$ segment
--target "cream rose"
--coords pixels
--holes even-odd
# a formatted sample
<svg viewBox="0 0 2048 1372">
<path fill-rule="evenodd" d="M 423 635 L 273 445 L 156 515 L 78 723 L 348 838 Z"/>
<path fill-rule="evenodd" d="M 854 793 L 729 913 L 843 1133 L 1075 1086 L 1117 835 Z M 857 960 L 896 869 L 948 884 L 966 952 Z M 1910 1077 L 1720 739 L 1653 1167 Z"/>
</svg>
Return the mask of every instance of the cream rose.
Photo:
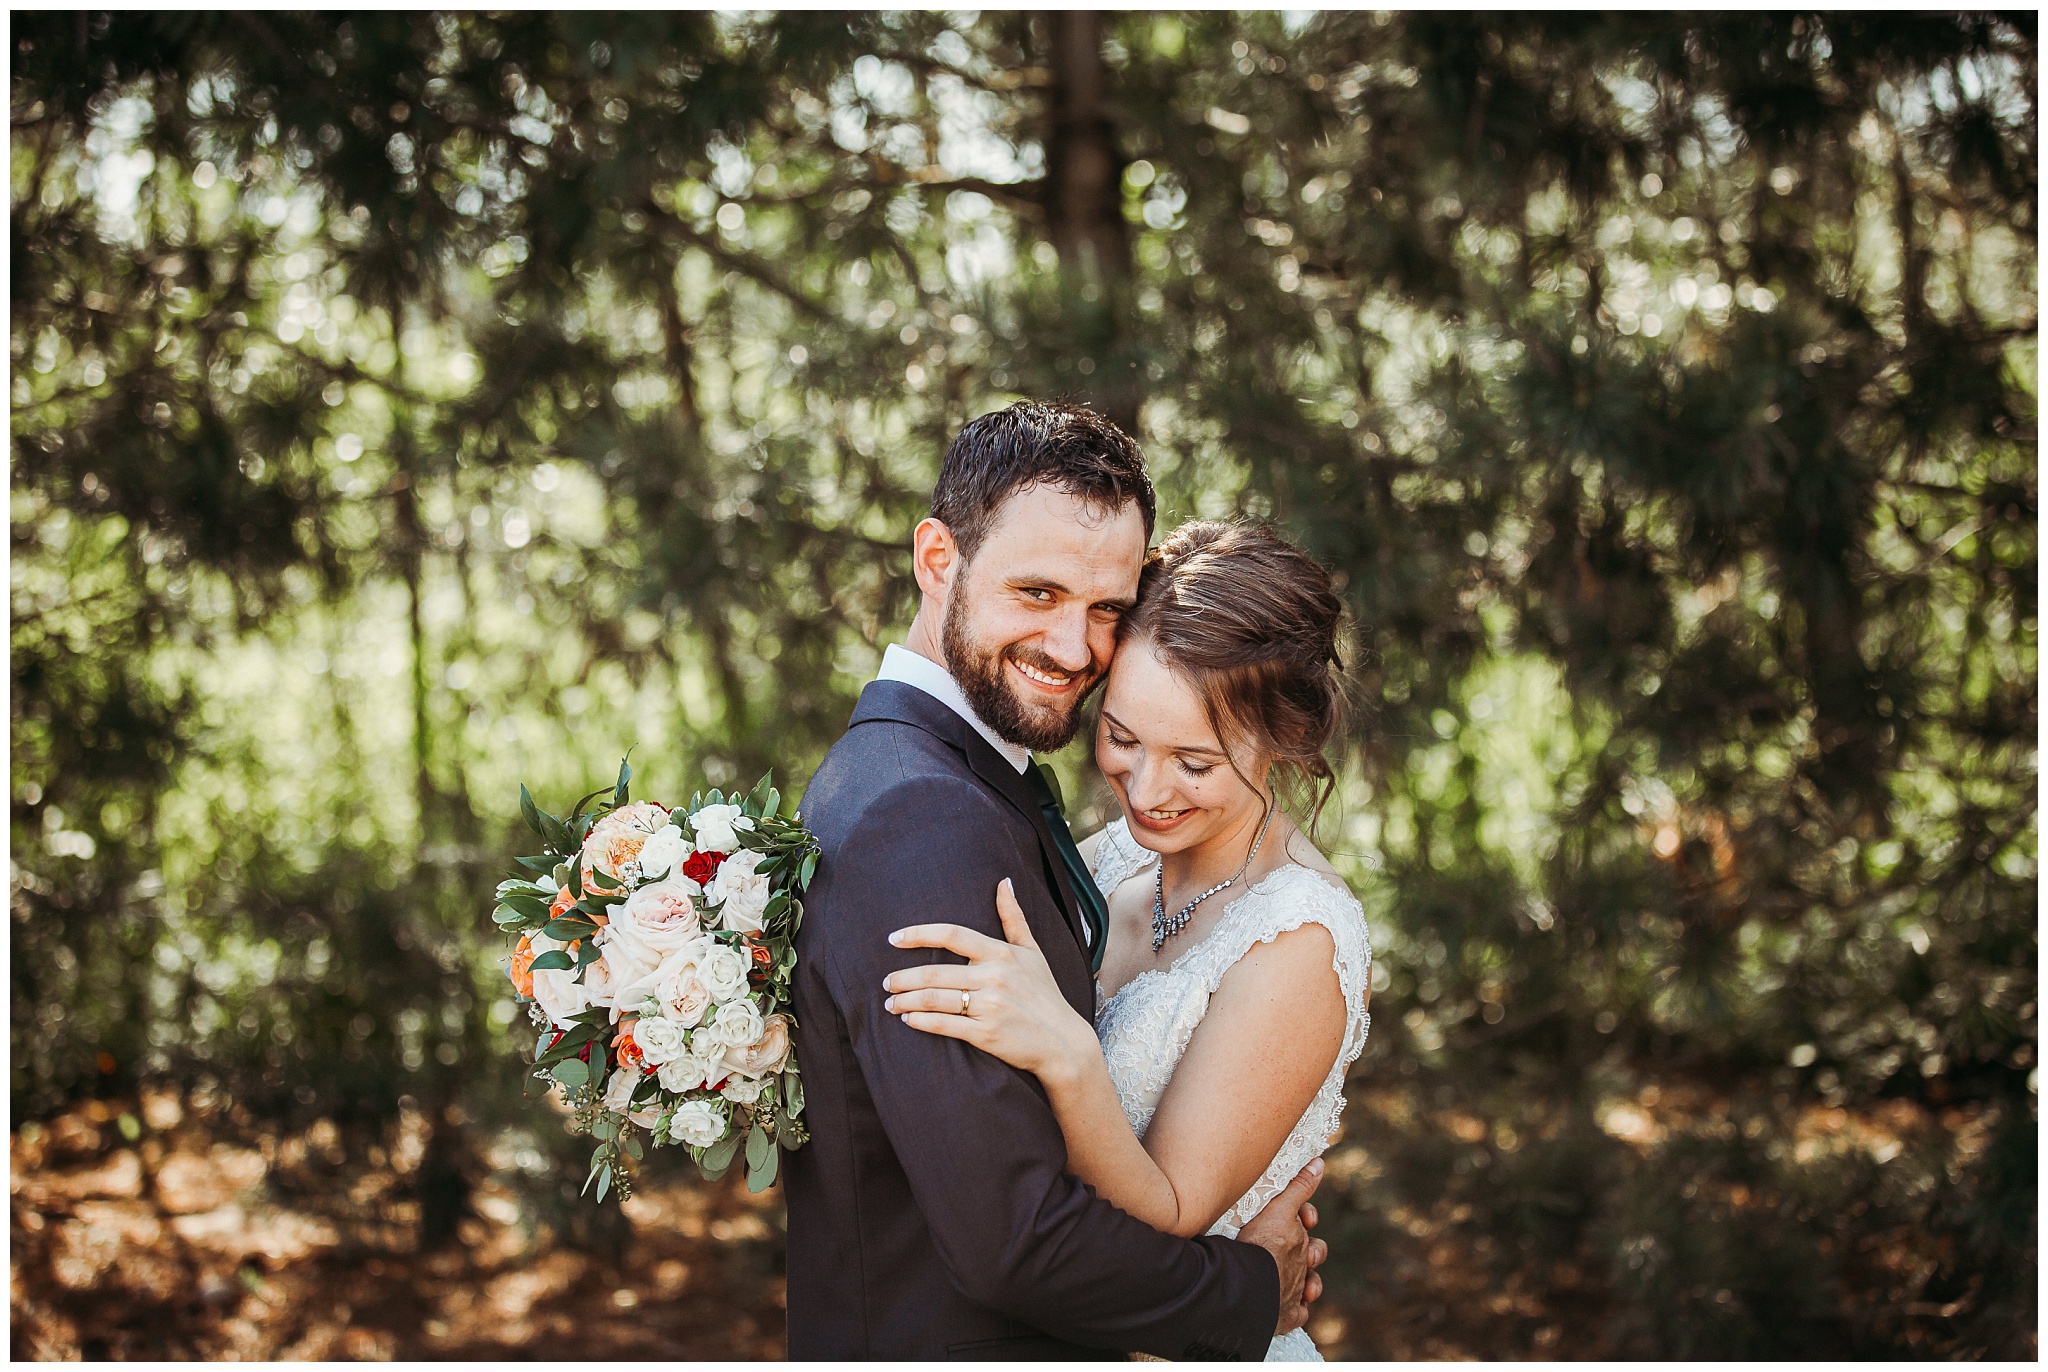
<svg viewBox="0 0 2048 1372">
<path fill-rule="evenodd" d="M 622 1066 L 613 1072 L 606 1085 L 602 1101 L 603 1105 L 607 1110 L 623 1113 L 628 1109 L 634 1092 L 645 1076 L 645 1072 L 637 1067 Z"/>
<path fill-rule="evenodd" d="M 668 1134 L 670 1138 L 695 1147 L 708 1147 L 718 1142 L 726 1131 L 727 1114 L 724 1107 L 699 1098 L 681 1102 L 670 1117 Z"/>
<path fill-rule="evenodd" d="M 564 1028 L 570 1027 L 574 1017 L 592 1005 L 590 988 L 577 982 L 578 971 L 573 967 L 566 969 L 533 971 L 532 976 L 534 998 L 553 1023 Z M 567 945 L 536 932 L 532 937 L 532 947 L 536 954 L 565 949 Z"/>
<path fill-rule="evenodd" d="M 689 843 L 678 826 L 672 821 L 656 831 L 641 848 L 638 858 L 641 876 L 644 881 L 657 881 L 670 874 L 676 865 L 682 861 L 689 851 Z"/>
<path fill-rule="evenodd" d="M 790 1054 L 790 1021 L 787 1016 L 778 1013 L 767 1017 L 760 1034 L 751 1044 L 726 1048 L 722 1065 L 745 1077 L 760 1078 L 781 1071 L 786 1064 Z"/>
<path fill-rule="evenodd" d="M 746 954 L 725 944 L 713 942 L 699 957 L 700 975 L 714 1002 L 722 1004 L 743 996 L 747 989 L 747 976 L 750 960 Z"/>
<path fill-rule="evenodd" d="M 657 962 L 695 939 L 700 933 L 701 925 L 696 903 L 697 890 L 693 882 L 661 881 L 639 887 L 621 904 L 612 908 L 610 927 L 615 930 L 614 937 L 638 945 L 654 955 L 653 960 Z"/>
<path fill-rule="evenodd" d="M 670 812 L 658 805 L 641 801 L 612 811 L 601 818 L 592 827 L 581 850 L 583 870 L 599 870 L 616 879 L 620 878 L 627 863 L 637 860 L 645 844 L 654 833 L 668 824 Z"/>
<path fill-rule="evenodd" d="M 695 835 L 695 846 L 698 851 L 729 854 L 740 847 L 735 830 L 752 830 L 755 822 L 743 814 L 741 807 L 728 804 L 707 805 L 690 816 L 689 821 Z"/>
<path fill-rule="evenodd" d="M 638 1009 L 646 994 L 646 984 L 661 965 L 659 956 L 629 935 L 622 937 L 620 921 L 616 920 L 599 930 L 594 937 L 602 952 L 601 964 L 605 967 L 606 997 L 601 1003 L 611 1007 L 615 1022 L 621 1012 Z"/>
<path fill-rule="evenodd" d="M 663 1015 L 685 1027 L 694 1028 L 700 1023 L 713 1001 L 711 991 L 704 981 L 693 948 L 691 956 L 677 955 L 664 965 L 654 984 L 654 996 L 661 1006 Z"/>
<path fill-rule="evenodd" d="M 739 932 L 756 933 L 762 931 L 764 911 L 771 895 L 770 879 L 758 871 L 763 855 L 749 849 L 733 853 L 720 867 L 706 892 L 707 899 L 717 903 L 717 914 L 722 927 Z"/>
<path fill-rule="evenodd" d="M 725 1050 L 750 1045 L 759 1039 L 765 1027 L 763 1016 L 752 1000 L 744 998 L 719 1005 L 715 1019 L 708 1028 L 711 1038 Z"/>
<path fill-rule="evenodd" d="M 632 1033 L 634 1041 L 650 1066 L 658 1068 L 686 1053 L 686 1027 L 664 1017 L 643 1017 L 634 1023 Z"/>
</svg>

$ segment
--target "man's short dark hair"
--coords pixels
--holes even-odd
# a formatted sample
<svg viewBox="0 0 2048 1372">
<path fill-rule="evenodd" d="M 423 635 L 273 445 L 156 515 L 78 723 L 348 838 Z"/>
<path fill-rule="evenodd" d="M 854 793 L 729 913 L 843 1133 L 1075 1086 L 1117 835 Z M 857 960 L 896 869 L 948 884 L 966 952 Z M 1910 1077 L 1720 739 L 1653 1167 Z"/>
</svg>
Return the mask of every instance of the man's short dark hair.
<svg viewBox="0 0 2048 1372">
<path fill-rule="evenodd" d="M 1113 513 L 1135 502 L 1141 511 L 1149 544 L 1155 520 L 1156 500 L 1137 442 L 1113 423 L 1092 410 L 1068 403 L 1026 400 L 976 418 L 965 425 L 949 447 L 932 497 L 931 516 L 946 524 L 964 561 L 972 558 L 1006 498 L 1034 486 L 1049 485 L 1074 495 L 1091 507 Z"/>
</svg>

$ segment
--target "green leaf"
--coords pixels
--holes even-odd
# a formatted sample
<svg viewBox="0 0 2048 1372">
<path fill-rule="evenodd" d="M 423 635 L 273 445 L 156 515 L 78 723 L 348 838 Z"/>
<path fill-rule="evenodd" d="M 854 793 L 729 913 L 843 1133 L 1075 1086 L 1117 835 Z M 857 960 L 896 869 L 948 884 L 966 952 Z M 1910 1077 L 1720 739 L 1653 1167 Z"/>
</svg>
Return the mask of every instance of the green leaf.
<svg viewBox="0 0 2048 1372">
<path fill-rule="evenodd" d="M 558 859 L 551 855 L 521 856 L 514 859 L 516 863 L 533 871 L 545 874 L 551 873 L 558 864 Z"/>
<path fill-rule="evenodd" d="M 551 1074 L 556 1082 L 571 1091 L 578 1090 L 589 1084 L 591 1073 L 590 1066 L 578 1058 L 570 1057 L 552 1066 Z"/>
<path fill-rule="evenodd" d="M 579 946 L 576 966 L 582 968 L 596 961 L 602 956 L 602 951 L 598 947 L 594 939 L 582 940 Z"/>
<path fill-rule="evenodd" d="M 500 904 L 511 908 L 530 918 L 548 918 L 551 902 L 531 893 L 509 892 L 500 897 Z"/>
<path fill-rule="evenodd" d="M 747 1183 L 749 1191 L 756 1194 L 763 1192 L 775 1181 L 779 1168 L 779 1150 L 771 1145 L 758 1166 L 754 1161 L 750 1152 Z"/>
<path fill-rule="evenodd" d="M 539 812 L 539 820 L 544 837 L 553 850 L 567 857 L 578 848 L 562 821 L 545 812 Z"/>
<path fill-rule="evenodd" d="M 764 1164 L 763 1160 L 773 1152 L 772 1141 L 765 1128 L 757 1122 L 748 1132 L 746 1138 L 746 1152 L 747 1164 L 750 1174 Z"/>
<path fill-rule="evenodd" d="M 799 868 L 797 883 L 798 889 L 807 889 L 815 871 L 818 854 L 814 852 L 806 854 Z"/>
<path fill-rule="evenodd" d="M 804 1106 L 804 1097 L 799 1074 L 794 1069 L 782 1073 L 783 1098 L 786 1104 L 786 1110 L 793 1117 L 802 1113 Z"/>
<path fill-rule="evenodd" d="M 520 805 L 522 817 L 533 830 L 545 840 L 549 837 L 542 823 L 541 814 L 526 786 L 522 783 L 520 789 Z"/>
<path fill-rule="evenodd" d="M 590 920 L 565 915 L 552 920 L 544 927 L 543 932 L 547 937 L 564 941 L 578 940 L 594 934 L 597 926 Z"/>
<path fill-rule="evenodd" d="M 622 891 L 626 888 L 624 882 L 611 876 L 600 869 L 594 868 L 588 874 L 592 884 L 602 891 Z"/>
<path fill-rule="evenodd" d="M 730 1166 L 742 1143 L 742 1136 L 735 1132 L 705 1150 L 702 1161 L 722 1174 L 725 1169 Z"/>
<path fill-rule="evenodd" d="M 626 1153 L 637 1161 L 643 1159 L 643 1145 L 635 1132 L 628 1130 L 621 1137 L 619 1141 L 621 1147 Z"/>
<path fill-rule="evenodd" d="M 608 1165 L 600 1175 L 597 1182 L 596 1201 L 602 1202 L 610 1187 L 613 1173 L 613 1169 Z"/>
<path fill-rule="evenodd" d="M 629 803 L 629 785 L 632 773 L 629 763 L 631 748 L 623 757 L 614 793 L 613 803 L 614 807 L 623 806 Z"/>
<path fill-rule="evenodd" d="M 567 951 L 557 949 L 544 952 L 536 957 L 531 965 L 532 971 L 568 970 L 576 965 Z"/>
<path fill-rule="evenodd" d="M 592 1137 L 606 1141 L 614 1140 L 619 1136 L 621 1120 L 617 1116 L 606 1114 L 601 1116 L 593 1123 L 591 1131 Z"/>
</svg>

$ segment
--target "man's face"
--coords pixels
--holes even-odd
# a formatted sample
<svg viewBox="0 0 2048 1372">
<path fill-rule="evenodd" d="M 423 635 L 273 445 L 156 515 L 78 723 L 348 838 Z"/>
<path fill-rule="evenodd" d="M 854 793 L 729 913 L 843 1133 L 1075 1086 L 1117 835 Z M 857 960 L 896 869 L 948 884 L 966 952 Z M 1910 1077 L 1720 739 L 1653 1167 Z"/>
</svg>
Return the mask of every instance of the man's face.
<svg viewBox="0 0 2048 1372">
<path fill-rule="evenodd" d="M 1082 701 L 1109 669 L 1119 619 L 1135 598 L 1147 540 L 1142 515 L 1134 502 L 1112 513 L 1090 507 L 1076 496 L 1051 486 L 1035 486 L 1008 497 L 971 560 L 957 569 L 947 598 L 942 637 L 948 667 L 981 719 L 1006 740 L 1042 753 L 1057 750 L 1074 737 Z"/>
</svg>

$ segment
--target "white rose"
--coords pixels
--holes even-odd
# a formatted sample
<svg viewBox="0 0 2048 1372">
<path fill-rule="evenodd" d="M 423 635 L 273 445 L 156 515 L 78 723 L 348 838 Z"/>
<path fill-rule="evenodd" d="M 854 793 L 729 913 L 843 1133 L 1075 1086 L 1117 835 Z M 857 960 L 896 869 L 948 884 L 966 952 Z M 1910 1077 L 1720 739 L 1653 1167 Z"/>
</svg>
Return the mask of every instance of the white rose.
<svg viewBox="0 0 2048 1372">
<path fill-rule="evenodd" d="M 695 846 L 698 851 L 729 854 L 740 847 L 735 830 L 752 830 L 754 823 L 742 813 L 741 807 L 728 804 L 707 805 L 689 817 L 689 821 L 695 834 Z"/>
<path fill-rule="evenodd" d="M 724 1136 L 727 1126 L 727 1115 L 723 1108 L 709 1101 L 695 1099 L 682 1102 L 670 1117 L 669 1134 L 671 1138 L 696 1147 L 708 1147 L 716 1143 Z"/>
<path fill-rule="evenodd" d="M 532 975 L 534 998 L 555 1025 L 565 1028 L 571 1027 L 573 1019 L 592 1004 L 589 988 L 577 982 L 578 971 L 573 966 L 567 969 L 535 971 Z M 536 954 L 567 948 L 567 945 L 537 933 L 532 936 L 532 946 Z"/>
<path fill-rule="evenodd" d="M 640 1018 L 633 1025 L 633 1038 L 649 1065 L 658 1068 L 684 1054 L 686 1042 L 685 1026 L 663 1017 Z"/>
<path fill-rule="evenodd" d="M 641 886 L 621 904 L 611 908 L 610 919 L 613 936 L 653 955 L 654 962 L 694 940 L 700 934 L 700 917 L 695 903 L 701 892 L 694 882 L 668 880 Z"/>
<path fill-rule="evenodd" d="M 721 943 L 714 943 L 699 956 L 699 973 L 713 1000 L 720 1004 L 743 996 L 747 988 L 747 975 L 750 959 L 739 950 Z"/>
<path fill-rule="evenodd" d="M 789 1058 L 791 1050 L 790 1023 L 788 1016 L 779 1013 L 768 1017 L 761 1033 L 750 1043 L 725 1049 L 722 1066 L 745 1077 L 762 1078 L 782 1070 Z"/>
<path fill-rule="evenodd" d="M 686 1052 L 682 1055 L 663 1064 L 656 1070 L 660 1086 L 664 1091 L 677 1094 L 698 1088 L 703 1085 L 703 1063 Z"/>
<path fill-rule="evenodd" d="M 766 1085 L 765 1081 L 740 1075 L 735 1075 L 727 1080 L 719 1093 L 726 1099 L 740 1105 L 751 1105 L 758 1101 Z"/>
<path fill-rule="evenodd" d="M 766 1023 L 760 1011 L 751 999 L 740 999 L 719 1006 L 715 1020 L 709 1027 L 710 1037 L 724 1049 L 743 1048 L 754 1043 L 762 1036 Z"/>
<path fill-rule="evenodd" d="M 718 903 L 718 915 L 723 928 L 740 932 L 757 933 L 763 929 L 763 915 L 771 894 L 771 880 L 757 870 L 764 856 L 751 850 L 742 850 L 729 857 L 720 867 L 706 893 L 708 899 Z"/>
<path fill-rule="evenodd" d="M 657 881 L 669 874 L 689 852 L 689 843 L 678 826 L 673 821 L 654 833 L 646 842 L 639 853 L 638 862 L 643 881 Z"/>
<path fill-rule="evenodd" d="M 614 1071 L 608 1081 L 604 1093 L 602 1103 L 607 1110 L 624 1113 L 630 1104 L 634 1092 L 645 1076 L 645 1072 L 639 1067 L 623 1066 Z"/>
</svg>

